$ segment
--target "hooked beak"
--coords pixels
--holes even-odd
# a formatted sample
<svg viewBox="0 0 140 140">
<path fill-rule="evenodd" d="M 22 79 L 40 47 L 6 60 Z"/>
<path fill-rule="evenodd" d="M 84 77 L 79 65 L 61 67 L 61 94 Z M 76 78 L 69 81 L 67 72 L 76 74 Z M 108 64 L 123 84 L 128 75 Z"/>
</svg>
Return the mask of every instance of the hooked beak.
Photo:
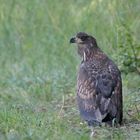
<svg viewBox="0 0 140 140">
<path fill-rule="evenodd" d="M 70 43 L 76 43 L 76 39 L 77 38 L 73 37 L 70 39 Z"/>
</svg>

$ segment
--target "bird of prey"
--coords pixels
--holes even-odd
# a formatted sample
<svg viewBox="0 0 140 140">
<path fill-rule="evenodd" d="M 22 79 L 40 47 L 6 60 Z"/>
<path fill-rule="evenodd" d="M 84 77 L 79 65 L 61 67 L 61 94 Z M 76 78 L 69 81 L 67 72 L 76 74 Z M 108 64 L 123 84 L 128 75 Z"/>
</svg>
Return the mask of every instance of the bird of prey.
<svg viewBox="0 0 140 140">
<path fill-rule="evenodd" d="M 122 122 L 123 113 L 122 108 L 122 85 L 121 74 L 119 70 L 112 60 L 98 47 L 96 40 L 94 37 L 83 32 L 78 32 L 75 37 L 70 38 L 70 43 L 76 43 L 77 45 L 78 54 L 81 56 L 82 60 L 80 65 L 79 68 L 77 79 L 77 102 L 81 117 L 87 122 L 89 126 L 93 127 L 97 125 L 101 125 L 102 123 L 103 122 L 108 125 L 112 126 L 113 122 L 115 122 L 115 124 L 121 124 Z M 91 133 L 94 134 L 94 132 Z"/>
</svg>

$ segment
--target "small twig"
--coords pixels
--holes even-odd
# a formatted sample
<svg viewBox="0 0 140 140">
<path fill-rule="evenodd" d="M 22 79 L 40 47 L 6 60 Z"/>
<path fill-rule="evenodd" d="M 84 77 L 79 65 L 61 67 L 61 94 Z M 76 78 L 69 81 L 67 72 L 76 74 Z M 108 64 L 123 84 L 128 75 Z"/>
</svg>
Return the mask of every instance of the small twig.
<svg viewBox="0 0 140 140">
<path fill-rule="evenodd" d="M 140 73 L 140 71 L 138 69 L 138 61 L 135 49 L 133 44 L 131 42 L 131 46 L 130 44 L 133 54 L 135 63 L 136 72 L 137 71 L 139 75 Z"/>
<path fill-rule="evenodd" d="M 135 107 L 138 115 L 139 117 L 140 115 L 137 105 L 135 103 Z"/>
<path fill-rule="evenodd" d="M 128 114 L 131 118 L 132 117 L 134 116 L 132 115 L 127 112 L 127 116 Z"/>
<path fill-rule="evenodd" d="M 62 105 L 58 115 L 59 118 L 61 114 L 65 104 L 65 98 L 63 94 L 62 99 Z"/>
</svg>

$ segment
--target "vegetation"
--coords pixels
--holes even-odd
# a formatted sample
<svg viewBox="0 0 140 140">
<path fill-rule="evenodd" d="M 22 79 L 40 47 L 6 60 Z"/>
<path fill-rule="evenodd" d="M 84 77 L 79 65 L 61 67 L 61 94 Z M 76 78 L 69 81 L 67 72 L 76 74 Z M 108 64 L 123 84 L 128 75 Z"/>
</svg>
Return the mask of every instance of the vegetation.
<svg viewBox="0 0 140 140">
<path fill-rule="evenodd" d="M 89 130 L 86 124 L 80 119 L 75 100 L 75 89 L 77 65 L 80 61 L 75 48 L 69 44 L 69 38 L 79 31 L 85 31 L 95 36 L 99 45 L 118 65 L 122 72 L 123 86 L 124 112 L 124 122 L 123 126 L 116 128 L 110 128 L 106 127 L 96 128 L 97 132 L 95 139 L 126 140 L 136 140 L 140 139 L 140 53 L 140 13 L 140 4 L 139 0 L 105 0 L 107 1 L 99 0 L 70 0 L 72 1 L 64 0 L 59 1 L 57 0 L 0 0 L 0 85 L 0 140 L 74 140 L 89 140 Z"/>
</svg>

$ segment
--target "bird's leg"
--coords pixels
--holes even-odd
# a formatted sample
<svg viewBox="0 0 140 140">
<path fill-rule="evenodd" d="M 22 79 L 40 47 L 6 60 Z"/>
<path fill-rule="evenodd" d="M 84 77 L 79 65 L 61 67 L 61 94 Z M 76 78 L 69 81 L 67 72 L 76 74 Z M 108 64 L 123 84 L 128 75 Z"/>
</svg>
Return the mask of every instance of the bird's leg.
<svg viewBox="0 0 140 140">
<path fill-rule="evenodd" d="M 113 118 L 112 122 L 112 126 L 115 127 L 116 122 L 116 118 Z"/>
<path fill-rule="evenodd" d="M 92 126 L 90 127 L 91 131 L 90 137 L 92 138 L 95 134 L 94 127 Z"/>
</svg>

